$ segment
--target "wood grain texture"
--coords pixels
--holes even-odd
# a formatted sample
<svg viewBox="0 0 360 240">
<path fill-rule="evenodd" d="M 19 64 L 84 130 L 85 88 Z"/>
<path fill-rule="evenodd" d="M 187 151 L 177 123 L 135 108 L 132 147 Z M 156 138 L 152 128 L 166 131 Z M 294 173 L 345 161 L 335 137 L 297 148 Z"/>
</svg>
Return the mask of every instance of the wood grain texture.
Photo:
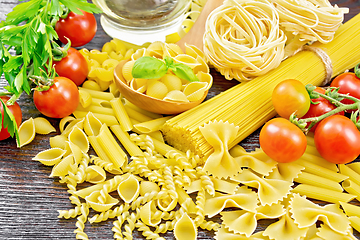
<svg viewBox="0 0 360 240">
<path fill-rule="evenodd" d="M 60 133 L 57 128 L 57 132 L 46 136 L 37 135 L 33 142 L 29 145 L 24 146 L 21 150 L 16 147 L 16 142 L 12 139 L 0 141 L 0 239 L 75 239 L 74 232 L 76 219 L 64 220 L 57 218 L 58 214 L 57 210 L 64 210 L 74 208 L 68 198 L 67 187 L 56 180 L 49 178 L 51 168 L 31 160 L 38 152 L 49 148 L 49 137 Z M 111 229 L 113 226 L 112 219 L 103 223 L 97 224 L 92 224 L 86 223 L 85 231 L 88 235 L 90 239 L 113 239 L 113 233 Z M 214 78 L 214 84 L 207 98 L 210 98 L 235 85 L 237 81 L 226 81 L 217 71 L 211 70 Z M 25 120 L 32 116 L 34 118 L 42 115 L 35 109 L 31 96 L 24 95 L 20 98 L 19 103 L 23 112 L 23 119 Z M 98 31 L 93 41 L 84 47 L 91 49 L 101 49 L 102 45 L 112 39 L 105 34 L 100 25 L 99 20 L 99 16 L 97 14 L 98 26 Z M 338 1 L 332 1 L 341 7 L 345 6 L 350 8 L 350 13 L 345 16 L 346 21 L 356 14 L 360 12 L 360 0 L 340 0 Z M 5 19 L 6 15 L 19 2 L 15 0 L 0 0 L 0 21 Z M 246 150 L 252 150 L 256 147 L 259 147 L 258 140 L 259 129 L 252 134 L 240 143 Z M 197 239 L 213 239 L 213 233 L 206 231 L 200 231 Z M 263 220 L 259 222 L 258 229 L 264 229 L 271 221 Z M 163 236 L 167 239 L 174 239 L 173 233 L 169 232 Z M 59 120 L 49 119 L 53 126 L 58 126 Z M 139 233 L 135 232 L 134 239 L 144 239 Z M 0 87 L 6 86 L 6 83 L 2 76 L 0 83 Z M 360 235 L 356 232 L 356 236 L 360 239 Z"/>
</svg>

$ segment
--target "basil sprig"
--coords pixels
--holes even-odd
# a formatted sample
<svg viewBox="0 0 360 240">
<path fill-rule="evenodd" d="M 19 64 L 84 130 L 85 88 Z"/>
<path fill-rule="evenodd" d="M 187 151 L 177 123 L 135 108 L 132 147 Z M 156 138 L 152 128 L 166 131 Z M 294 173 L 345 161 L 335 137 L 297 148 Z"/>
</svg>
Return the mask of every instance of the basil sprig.
<svg viewBox="0 0 360 240">
<path fill-rule="evenodd" d="M 132 75 L 134 78 L 153 79 L 161 78 L 163 76 L 170 70 L 177 76 L 181 79 L 186 80 L 190 82 L 197 82 L 199 81 L 198 77 L 194 74 L 192 70 L 189 66 L 182 63 L 177 63 L 170 57 L 166 56 L 163 61 L 157 58 L 148 56 L 143 56 L 135 61 L 132 71 Z"/>
</svg>

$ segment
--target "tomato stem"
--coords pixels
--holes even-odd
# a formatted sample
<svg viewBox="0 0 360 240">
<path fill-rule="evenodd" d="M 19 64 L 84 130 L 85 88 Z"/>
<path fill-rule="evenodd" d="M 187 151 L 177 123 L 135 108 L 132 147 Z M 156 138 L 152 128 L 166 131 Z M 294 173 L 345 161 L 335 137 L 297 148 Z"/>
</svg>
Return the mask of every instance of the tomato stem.
<svg viewBox="0 0 360 240">
<path fill-rule="evenodd" d="M 360 63 L 356 65 L 354 69 L 354 72 L 357 77 L 360 78 Z"/>
<path fill-rule="evenodd" d="M 336 108 L 320 116 L 301 119 L 297 118 L 295 112 L 291 115 L 289 120 L 293 123 L 299 127 L 306 133 L 318 122 L 332 115 L 339 113 L 343 111 L 350 110 L 360 109 L 360 99 L 351 96 L 347 94 L 338 93 L 339 88 L 328 88 L 325 92 L 325 94 L 320 93 L 314 91 L 315 87 L 309 84 L 306 87 L 309 93 L 312 98 L 316 98 L 321 97 L 327 100 L 337 106 Z M 345 104 L 340 101 L 346 98 L 355 102 L 351 104 Z M 306 127 L 308 122 L 310 122 L 310 126 Z M 352 121 L 355 123 L 356 125 L 356 121 Z"/>
</svg>

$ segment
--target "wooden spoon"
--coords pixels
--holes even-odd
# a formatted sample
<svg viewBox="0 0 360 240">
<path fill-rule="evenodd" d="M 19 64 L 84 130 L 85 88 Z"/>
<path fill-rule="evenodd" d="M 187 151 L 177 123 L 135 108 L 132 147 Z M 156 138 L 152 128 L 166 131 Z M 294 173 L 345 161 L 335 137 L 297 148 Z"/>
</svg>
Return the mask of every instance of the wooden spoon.
<svg viewBox="0 0 360 240">
<path fill-rule="evenodd" d="M 197 47 L 201 50 L 203 51 L 203 38 L 205 31 L 205 26 L 208 15 L 216 8 L 223 4 L 223 0 L 207 0 L 207 1 L 201 12 L 199 16 L 192 27 L 186 35 L 180 40 L 177 43 L 181 48 L 184 52 L 185 50 L 185 43 L 189 45 L 193 45 Z"/>
</svg>

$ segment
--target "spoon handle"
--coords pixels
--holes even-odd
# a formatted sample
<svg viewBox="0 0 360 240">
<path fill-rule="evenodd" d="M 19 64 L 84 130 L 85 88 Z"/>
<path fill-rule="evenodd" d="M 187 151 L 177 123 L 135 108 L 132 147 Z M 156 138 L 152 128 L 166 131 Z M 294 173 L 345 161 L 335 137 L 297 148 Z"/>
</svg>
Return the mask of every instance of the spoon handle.
<svg viewBox="0 0 360 240">
<path fill-rule="evenodd" d="M 201 12 L 199 16 L 192 27 L 186 35 L 180 40 L 177 43 L 181 48 L 184 52 L 185 50 L 185 43 L 189 45 L 193 45 L 197 47 L 202 50 L 203 50 L 203 36 L 205 32 L 205 24 L 208 16 L 213 10 L 223 4 L 223 0 L 207 0 L 207 1 Z"/>
</svg>

